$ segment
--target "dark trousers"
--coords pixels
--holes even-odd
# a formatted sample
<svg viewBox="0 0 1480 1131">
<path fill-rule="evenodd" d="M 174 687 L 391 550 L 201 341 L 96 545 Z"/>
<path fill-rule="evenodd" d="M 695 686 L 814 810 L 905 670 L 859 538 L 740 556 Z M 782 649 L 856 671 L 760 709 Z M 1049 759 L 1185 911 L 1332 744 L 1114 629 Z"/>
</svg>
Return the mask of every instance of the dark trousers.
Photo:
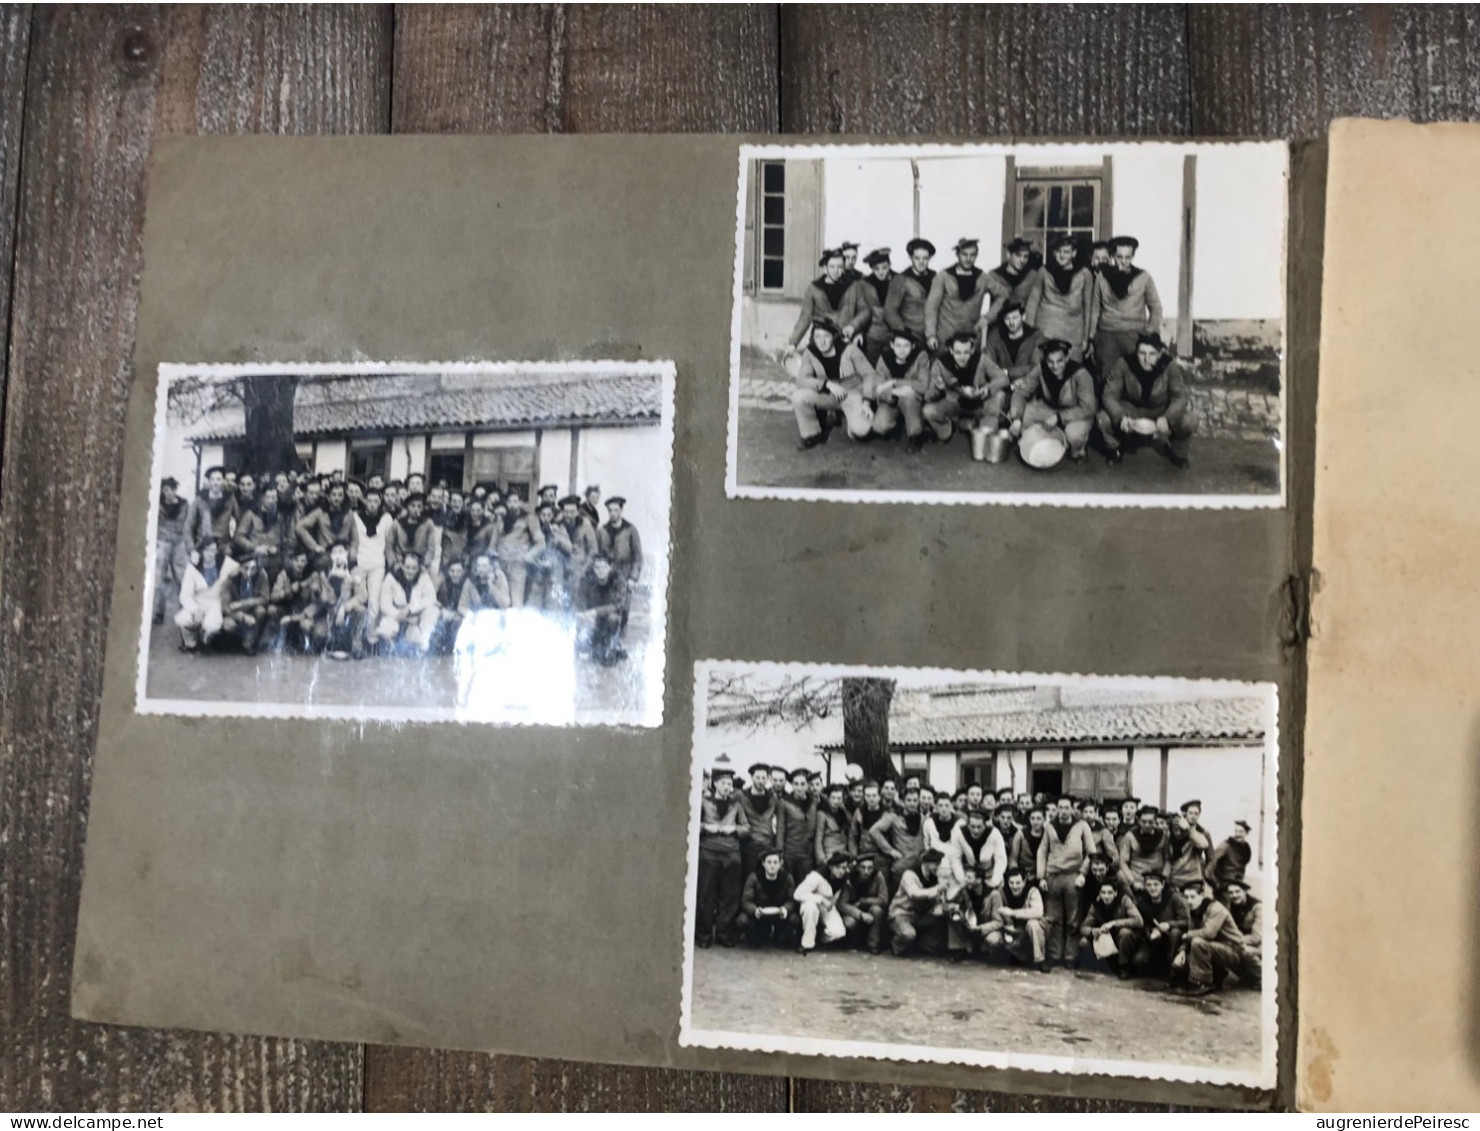
<svg viewBox="0 0 1480 1131">
<path fill-rule="evenodd" d="M 1237 973 L 1242 967 L 1244 955 L 1242 948 L 1225 943 L 1194 937 L 1189 941 L 1187 970 L 1190 982 L 1196 985 L 1204 985 L 1220 980 L 1230 972 Z"/>
<path fill-rule="evenodd" d="M 450 655 L 454 648 L 458 632 L 462 622 L 462 615 L 454 612 L 450 617 L 445 609 L 432 633 L 428 649 L 431 654 L 442 655 Z"/>
<path fill-rule="evenodd" d="M 1157 977 L 1165 977 L 1170 974 L 1172 959 L 1180 949 L 1182 932 L 1179 928 L 1173 928 L 1152 939 L 1149 932 L 1143 932 L 1138 946 L 1132 960 L 1132 969 Z"/>
<path fill-rule="evenodd" d="M 1138 330 L 1119 331 L 1097 328 L 1093 343 L 1095 352 L 1095 389 L 1098 400 L 1102 395 L 1105 383 L 1116 362 L 1123 357 L 1135 355 L 1139 334 Z"/>
<path fill-rule="evenodd" d="M 752 946 L 772 946 L 787 948 L 796 946 L 800 930 L 800 919 L 794 911 L 783 918 L 776 916 L 766 916 L 753 919 L 742 911 L 735 918 L 735 931 Z"/>
<path fill-rule="evenodd" d="M 266 613 L 260 610 L 256 612 L 240 612 L 229 614 L 223 618 L 222 627 L 223 633 L 235 636 L 239 642 L 243 652 L 248 655 L 255 655 L 266 618 Z"/>
<path fill-rule="evenodd" d="M 1168 451 L 1179 458 L 1186 458 L 1190 450 L 1191 439 L 1196 434 L 1196 418 L 1189 407 L 1174 415 L 1167 415 L 1168 435 L 1155 437 L 1123 432 L 1116 427 L 1108 412 L 1102 408 L 1097 414 L 1096 421 L 1106 450 L 1116 450 L 1123 447 L 1128 451 L 1148 445 L 1156 446 L 1164 444 Z"/>
<path fill-rule="evenodd" d="M 1077 873 L 1065 873 L 1050 875 L 1045 882 L 1043 894 L 1047 960 L 1054 961 L 1072 959 L 1075 947 L 1074 925 L 1078 917 L 1080 889 L 1076 885 Z"/>
<path fill-rule="evenodd" d="M 741 860 L 739 856 L 709 857 L 701 854 L 699 862 L 697 927 L 699 939 L 707 941 L 713 938 L 723 941 L 732 939 L 742 888 Z"/>
<path fill-rule="evenodd" d="M 853 914 L 844 914 L 842 918 L 849 937 L 855 944 L 866 945 L 870 952 L 877 953 L 883 949 L 887 919 L 885 909 L 878 908 L 871 911 L 874 920 L 869 924 Z"/>
<path fill-rule="evenodd" d="M 895 955 L 904 955 L 915 948 L 928 955 L 939 955 L 947 949 L 947 921 L 944 915 L 938 916 L 928 913 L 920 914 L 912 913 L 897 913 L 889 919 L 892 934 L 891 945 Z"/>
<path fill-rule="evenodd" d="M 341 622 L 336 623 L 332 613 L 324 623 L 324 646 L 327 650 L 348 652 L 356 659 L 362 658 L 365 651 L 365 614 L 360 611 L 351 611 L 345 615 Z"/>
<path fill-rule="evenodd" d="M 623 613 L 599 613 L 592 622 L 584 625 L 579 642 L 580 646 L 589 651 L 592 658 L 603 665 L 613 664 L 625 656 L 622 644 Z"/>
<path fill-rule="evenodd" d="M 1107 963 L 1095 954 L 1093 948 L 1093 939 L 1087 929 L 1078 935 L 1072 959 L 1074 965 L 1099 966 L 1103 964 L 1112 965 L 1115 969 L 1128 971 L 1132 969 L 1135 956 L 1140 947 L 1143 933 L 1138 929 L 1131 927 L 1123 927 L 1114 931 L 1113 936 L 1117 949 L 1116 957 Z"/>
</svg>

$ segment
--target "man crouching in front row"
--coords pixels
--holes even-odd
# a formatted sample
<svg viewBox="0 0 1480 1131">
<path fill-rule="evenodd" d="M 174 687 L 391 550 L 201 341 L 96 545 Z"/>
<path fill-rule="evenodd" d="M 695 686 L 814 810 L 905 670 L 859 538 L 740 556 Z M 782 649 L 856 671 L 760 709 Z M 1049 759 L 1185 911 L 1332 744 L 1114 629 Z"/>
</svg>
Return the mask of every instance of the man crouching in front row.
<svg viewBox="0 0 1480 1131">
<path fill-rule="evenodd" d="M 1134 353 L 1118 359 L 1106 377 L 1102 406 L 1097 419 L 1105 445 L 1107 463 L 1120 464 L 1127 445 L 1150 443 L 1164 452 L 1175 467 L 1189 467 L 1189 447 L 1196 428 L 1186 376 L 1157 333 L 1140 334 Z"/>
<path fill-rule="evenodd" d="M 1047 973 L 1050 969 L 1045 956 L 1046 933 L 1043 922 L 1044 910 L 1041 896 L 1037 888 L 1029 885 L 1023 871 L 1010 867 L 1005 874 L 1004 886 L 989 895 L 985 908 L 986 931 L 982 934 L 988 956 L 997 961 L 1010 957 L 1020 963 L 1031 963 L 1039 972 Z"/>
</svg>

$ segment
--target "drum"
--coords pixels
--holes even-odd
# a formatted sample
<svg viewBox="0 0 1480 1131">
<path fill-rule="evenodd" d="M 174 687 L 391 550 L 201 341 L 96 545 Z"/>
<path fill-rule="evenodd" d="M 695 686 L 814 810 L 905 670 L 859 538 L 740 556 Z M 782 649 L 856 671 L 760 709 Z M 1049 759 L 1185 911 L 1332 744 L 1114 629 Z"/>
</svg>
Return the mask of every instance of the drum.
<svg viewBox="0 0 1480 1131">
<path fill-rule="evenodd" d="M 1037 469 L 1049 469 L 1060 463 L 1068 452 L 1068 442 L 1060 429 L 1035 424 L 1024 429 L 1019 441 L 1019 454 L 1024 464 Z"/>
</svg>

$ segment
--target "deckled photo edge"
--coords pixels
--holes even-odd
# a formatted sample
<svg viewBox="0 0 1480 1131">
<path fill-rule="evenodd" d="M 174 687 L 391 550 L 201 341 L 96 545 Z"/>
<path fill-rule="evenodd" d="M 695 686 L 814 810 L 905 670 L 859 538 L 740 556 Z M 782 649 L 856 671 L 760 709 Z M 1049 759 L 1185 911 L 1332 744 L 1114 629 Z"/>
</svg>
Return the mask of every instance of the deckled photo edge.
<svg viewBox="0 0 1480 1131">
<path fill-rule="evenodd" d="M 1039 139 L 1021 142 L 984 141 L 859 143 L 850 141 L 790 143 L 747 143 L 738 145 L 735 246 L 733 278 L 725 492 L 728 499 L 943 505 L 1191 509 L 1286 509 L 1289 498 L 1289 454 L 1288 295 L 1290 223 L 1290 143 L 1286 140 L 1252 139 L 1156 140 Z M 1158 151 L 1191 154 L 1232 149 L 1279 152 L 1284 185 L 1279 266 L 1281 302 L 1279 342 L 1279 434 L 1277 440 L 1278 490 L 1263 493 L 1206 495 L 1086 493 L 857 491 L 778 487 L 740 483 L 738 473 L 741 364 L 744 286 L 745 221 L 750 202 L 746 189 L 747 162 L 766 158 L 887 157 L 921 157 L 1003 156 L 1083 147 L 1105 153 Z"/>
<path fill-rule="evenodd" d="M 144 489 L 147 493 L 145 571 L 141 592 L 139 643 L 136 656 L 134 712 L 139 715 L 181 717 L 353 721 L 381 724 L 444 723 L 505 727 L 626 728 L 649 730 L 662 727 L 668 639 L 668 586 L 671 582 L 676 428 L 676 363 L 670 359 L 617 360 L 611 359 L 456 361 L 361 360 L 338 362 L 280 360 L 240 363 L 163 361 L 157 365 L 152 422 L 150 473 Z M 148 693 L 148 658 L 152 637 L 160 496 L 158 486 L 164 464 L 170 385 L 185 377 L 271 376 L 287 372 L 309 376 L 444 373 L 509 376 L 574 372 L 657 376 L 662 392 L 659 423 L 668 485 L 666 529 L 658 558 L 663 584 L 656 588 L 651 612 L 661 631 L 655 634 L 656 657 L 648 650 L 647 661 L 657 694 L 648 696 L 641 714 L 612 712 L 609 718 L 583 722 L 556 719 L 487 717 L 430 709 L 314 704 L 252 703 L 241 701 L 151 697 Z"/>
<path fill-rule="evenodd" d="M 1119 675 L 1100 676 L 1081 672 L 1042 673 L 979 669 L 706 659 L 694 662 L 694 727 L 691 737 L 686 856 L 685 903 L 679 1045 L 690 1047 L 891 1061 L 960 1064 L 973 1067 L 1041 1071 L 1046 1073 L 1160 1080 L 1171 1082 L 1272 1089 L 1277 1086 L 1280 940 L 1278 903 L 1284 889 L 1278 850 L 1278 832 L 1284 817 L 1279 805 L 1281 719 L 1278 685 L 1273 682 L 1206 677 Z M 1262 749 L 1269 764 L 1260 799 L 1274 818 L 1264 826 L 1262 842 L 1273 889 L 1263 903 L 1266 915 L 1261 942 L 1262 985 L 1260 991 L 1260 1067 L 1256 1070 L 1204 1068 L 1178 1064 L 1013 1054 L 996 1050 L 952 1050 L 924 1046 L 845 1042 L 697 1028 L 692 1021 L 699 843 L 693 799 L 702 788 L 704 777 L 697 750 L 707 724 L 707 689 L 711 673 L 721 670 L 752 674 L 787 672 L 823 677 L 905 675 L 924 680 L 940 678 L 1024 685 L 1040 684 L 1114 686 L 1140 691 L 1173 686 L 1244 692 L 1262 699 L 1268 725 Z"/>
</svg>

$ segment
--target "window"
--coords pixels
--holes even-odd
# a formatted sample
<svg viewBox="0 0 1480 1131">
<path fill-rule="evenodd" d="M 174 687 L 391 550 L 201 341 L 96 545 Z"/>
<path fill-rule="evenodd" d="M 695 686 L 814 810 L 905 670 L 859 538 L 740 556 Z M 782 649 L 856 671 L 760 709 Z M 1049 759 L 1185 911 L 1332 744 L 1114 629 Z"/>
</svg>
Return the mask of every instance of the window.
<svg viewBox="0 0 1480 1131">
<path fill-rule="evenodd" d="M 351 441 L 349 475 L 364 482 L 373 476 L 379 475 L 383 478 L 387 476 L 389 445 L 384 437 Z"/>
<path fill-rule="evenodd" d="M 460 490 L 464 487 L 464 470 L 466 461 L 465 452 L 441 452 L 433 451 L 430 456 L 428 480 L 429 486 L 444 483 L 451 489 Z"/>
<path fill-rule="evenodd" d="M 908 776 L 917 774 L 923 775 L 929 770 L 929 753 L 905 753 L 902 755 L 901 770 L 903 775 Z"/>
<path fill-rule="evenodd" d="M 535 471 L 536 450 L 533 446 L 522 447 L 475 448 L 472 453 L 471 487 L 479 485 L 506 495 L 512 490 L 527 502 L 531 498 Z"/>
<path fill-rule="evenodd" d="M 1051 801 L 1063 792 L 1064 770 L 1059 766 L 1032 766 L 1030 789 L 1033 795 L 1043 794 Z"/>
<path fill-rule="evenodd" d="M 1091 765 L 1071 765 L 1069 772 L 1069 792 L 1074 796 L 1101 802 L 1108 800 L 1119 801 L 1129 796 L 1129 764 Z"/>
<path fill-rule="evenodd" d="M 785 283 L 786 223 L 786 163 L 782 161 L 763 161 L 759 163 L 758 180 L 759 189 L 757 226 L 760 273 L 760 290 L 765 291 L 781 291 Z"/>
<path fill-rule="evenodd" d="M 961 755 L 958 771 L 958 789 L 964 789 L 973 784 L 979 785 L 987 792 L 993 792 L 996 787 L 996 754 L 991 752 L 968 752 Z"/>
<path fill-rule="evenodd" d="M 1055 177 L 1021 176 L 1017 183 L 1017 203 L 1016 234 L 1029 241 L 1040 256 L 1046 255 L 1050 240 L 1066 233 L 1075 240 L 1077 247 L 1076 264 L 1082 266 L 1089 262 L 1091 246 L 1099 237 L 1100 177 Z"/>
</svg>

